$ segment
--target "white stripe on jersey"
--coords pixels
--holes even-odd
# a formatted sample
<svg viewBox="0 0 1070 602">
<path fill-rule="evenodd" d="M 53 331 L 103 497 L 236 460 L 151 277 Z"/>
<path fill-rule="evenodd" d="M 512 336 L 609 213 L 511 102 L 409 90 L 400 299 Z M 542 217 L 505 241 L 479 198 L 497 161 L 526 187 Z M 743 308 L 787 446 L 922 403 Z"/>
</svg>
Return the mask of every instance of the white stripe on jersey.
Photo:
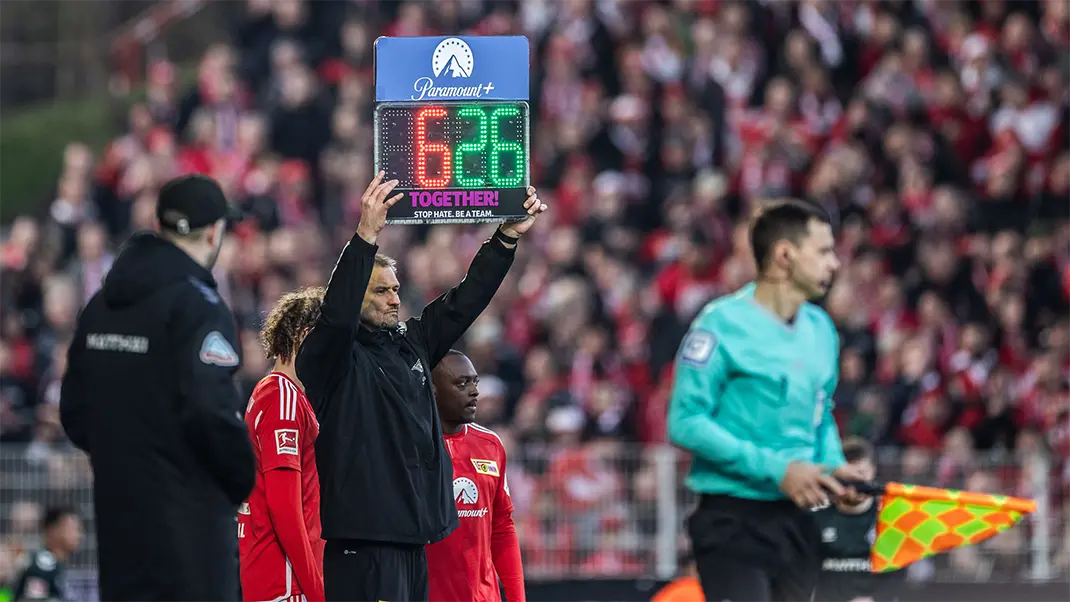
<svg viewBox="0 0 1070 602">
<path fill-rule="evenodd" d="M 493 431 L 487 428 L 475 423 L 469 423 L 468 425 L 479 431 L 489 434 L 493 436 L 497 439 L 504 449 L 504 444 L 501 440 L 499 436 Z"/>
<path fill-rule="evenodd" d="M 296 417 L 298 398 L 298 391 L 295 385 L 286 378 L 280 375 L 276 375 L 280 390 L 280 419 L 294 421 Z"/>
<path fill-rule="evenodd" d="M 504 454 L 505 452 L 504 444 L 496 433 L 489 429 L 473 422 L 466 425 L 474 428 L 474 429 L 494 436 L 502 447 L 503 457 L 503 462 L 505 458 Z M 511 494 L 509 490 L 507 479 L 507 475 L 503 470 L 502 477 L 502 481 L 505 493 L 511 498 Z"/>
<path fill-rule="evenodd" d="M 292 566 L 287 557 L 285 564 L 285 580 L 286 586 L 285 593 L 271 602 L 297 602 L 299 599 L 304 600 L 304 595 L 292 595 L 293 583 Z"/>
</svg>

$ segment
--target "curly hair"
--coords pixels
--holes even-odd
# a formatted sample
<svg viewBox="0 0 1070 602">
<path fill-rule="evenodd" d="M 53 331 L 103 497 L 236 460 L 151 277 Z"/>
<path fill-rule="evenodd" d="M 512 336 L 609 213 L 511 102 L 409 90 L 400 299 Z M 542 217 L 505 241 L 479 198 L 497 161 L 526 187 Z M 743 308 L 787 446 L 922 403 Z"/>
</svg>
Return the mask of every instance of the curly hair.
<svg viewBox="0 0 1070 602">
<path fill-rule="evenodd" d="M 260 333 L 262 346 L 268 358 L 289 362 L 301 343 L 306 333 L 314 326 L 319 314 L 325 291 L 325 287 L 307 287 L 284 295 L 277 301 L 267 317 Z"/>
</svg>

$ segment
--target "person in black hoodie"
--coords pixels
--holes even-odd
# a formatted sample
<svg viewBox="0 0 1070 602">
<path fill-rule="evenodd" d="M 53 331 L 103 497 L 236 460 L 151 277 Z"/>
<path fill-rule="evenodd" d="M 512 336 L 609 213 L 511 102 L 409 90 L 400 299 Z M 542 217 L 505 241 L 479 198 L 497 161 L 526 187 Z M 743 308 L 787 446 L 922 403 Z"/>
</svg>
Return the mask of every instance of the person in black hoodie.
<svg viewBox="0 0 1070 602">
<path fill-rule="evenodd" d="M 362 600 L 415 601 L 428 599 L 428 577 L 424 545 L 442 540 L 459 525 L 453 490 L 453 468 L 445 446 L 432 388 L 431 371 L 487 306 L 511 267 L 517 242 L 546 208 L 529 187 L 526 219 L 501 225 L 478 251 L 463 282 L 428 304 L 419 316 L 399 322 L 400 296 L 394 260 L 378 253 L 376 241 L 385 223 L 387 211 L 403 194 L 390 195 L 398 180 L 384 181 L 382 171 L 370 183 L 361 200 L 361 219 L 355 234 L 343 250 L 330 277 L 318 320 L 298 351 L 295 367 L 320 424 L 315 453 L 320 478 L 325 597 L 329 600 Z"/>
<path fill-rule="evenodd" d="M 228 219 L 237 217 L 216 182 L 201 176 L 188 176 L 168 182 L 159 192 L 157 211 L 160 233 L 137 233 L 127 241 L 98 292 L 80 314 L 61 387 L 60 420 L 71 442 L 88 453 L 93 470 L 101 600 L 239 600 L 236 511 L 254 486 L 255 458 L 241 413 L 244 404 L 231 378 L 240 365 L 234 317 L 219 295 L 210 270 L 219 252 Z"/>
</svg>

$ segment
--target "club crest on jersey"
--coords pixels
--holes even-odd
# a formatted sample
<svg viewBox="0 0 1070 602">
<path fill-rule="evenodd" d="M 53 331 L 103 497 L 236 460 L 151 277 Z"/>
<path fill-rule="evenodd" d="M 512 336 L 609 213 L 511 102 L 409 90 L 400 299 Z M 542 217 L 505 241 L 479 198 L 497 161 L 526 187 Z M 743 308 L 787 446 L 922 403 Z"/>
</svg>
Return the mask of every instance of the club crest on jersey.
<svg viewBox="0 0 1070 602">
<path fill-rule="evenodd" d="M 250 506 L 249 506 L 248 502 L 243 502 L 239 507 L 238 514 L 243 515 L 247 515 L 251 514 Z"/>
<path fill-rule="evenodd" d="M 218 331 L 211 331 L 204 339 L 200 348 L 199 357 L 203 363 L 223 367 L 233 367 L 238 365 L 240 361 L 239 355 L 222 334 Z"/>
<path fill-rule="evenodd" d="M 477 473 L 480 474 L 496 477 L 500 477 L 499 469 L 495 460 L 471 459 L 472 463 Z"/>
<path fill-rule="evenodd" d="M 705 365 L 710 359 L 717 346 L 717 339 L 711 332 L 702 330 L 693 330 L 687 334 L 681 346 L 680 356 L 683 361 L 690 364 L 701 367 Z"/>
<path fill-rule="evenodd" d="M 277 450 L 277 454 L 299 455 L 298 446 L 298 429 L 276 429 L 275 435 Z"/>
</svg>

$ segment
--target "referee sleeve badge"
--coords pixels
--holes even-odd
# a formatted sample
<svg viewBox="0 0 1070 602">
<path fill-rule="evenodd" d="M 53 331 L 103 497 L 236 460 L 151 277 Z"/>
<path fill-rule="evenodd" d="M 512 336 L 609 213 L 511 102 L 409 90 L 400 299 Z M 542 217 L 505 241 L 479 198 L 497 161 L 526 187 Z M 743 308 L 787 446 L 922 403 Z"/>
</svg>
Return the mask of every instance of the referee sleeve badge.
<svg viewBox="0 0 1070 602">
<path fill-rule="evenodd" d="M 686 335 L 681 346 L 680 356 L 681 360 L 692 365 L 701 367 L 705 366 L 712 356 L 717 347 L 718 342 L 713 333 L 703 330 L 693 330 Z"/>
<path fill-rule="evenodd" d="M 199 358 L 203 363 L 223 367 L 233 367 L 238 365 L 240 361 L 238 354 L 222 334 L 218 331 L 212 331 L 206 335 L 201 345 L 199 353 Z"/>
</svg>

